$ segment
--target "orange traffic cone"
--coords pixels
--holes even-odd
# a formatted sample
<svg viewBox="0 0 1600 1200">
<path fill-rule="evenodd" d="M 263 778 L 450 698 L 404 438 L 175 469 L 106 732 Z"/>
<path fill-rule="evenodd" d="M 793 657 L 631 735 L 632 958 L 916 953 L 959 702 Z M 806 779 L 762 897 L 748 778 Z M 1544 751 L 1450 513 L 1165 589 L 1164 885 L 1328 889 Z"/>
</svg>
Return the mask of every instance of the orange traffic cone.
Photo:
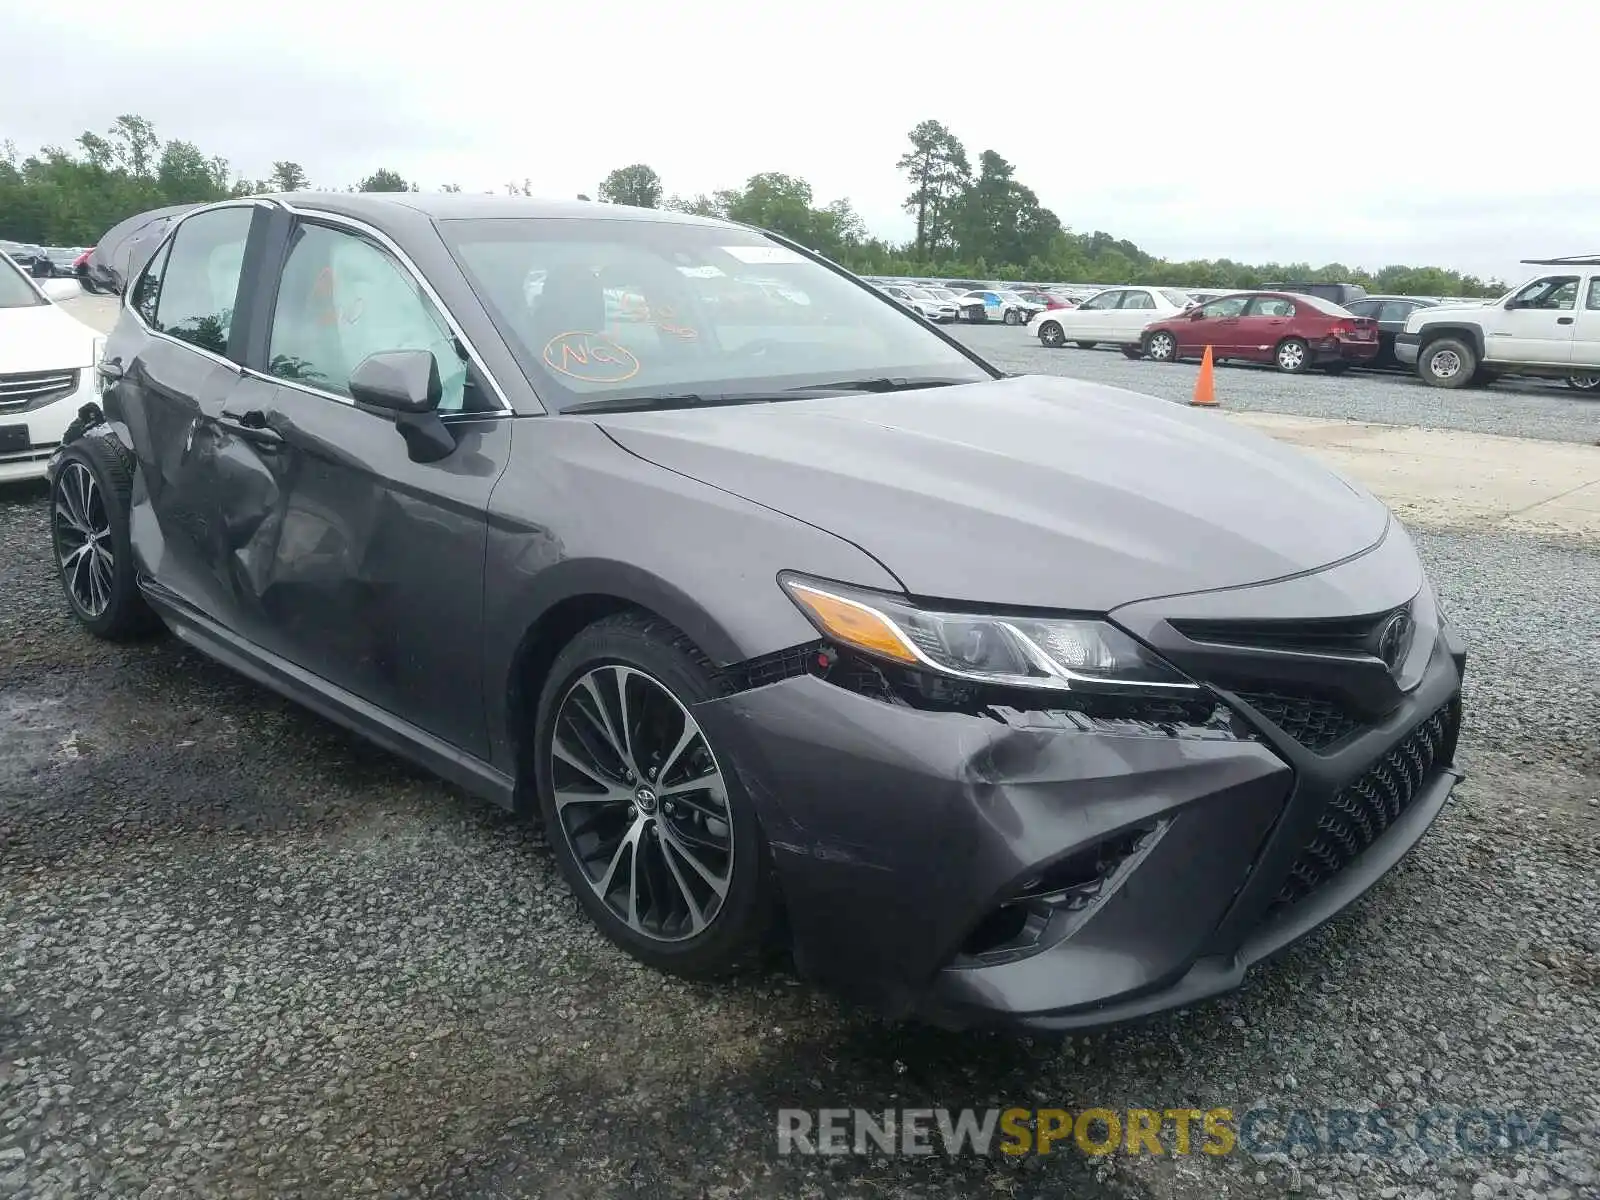
<svg viewBox="0 0 1600 1200">
<path fill-rule="evenodd" d="M 1215 407 L 1219 404 L 1215 396 L 1213 354 L 1212 347 L 1208 345 L 1205 349 L 1190 406 L 1199 407 Z"/>
</svg>

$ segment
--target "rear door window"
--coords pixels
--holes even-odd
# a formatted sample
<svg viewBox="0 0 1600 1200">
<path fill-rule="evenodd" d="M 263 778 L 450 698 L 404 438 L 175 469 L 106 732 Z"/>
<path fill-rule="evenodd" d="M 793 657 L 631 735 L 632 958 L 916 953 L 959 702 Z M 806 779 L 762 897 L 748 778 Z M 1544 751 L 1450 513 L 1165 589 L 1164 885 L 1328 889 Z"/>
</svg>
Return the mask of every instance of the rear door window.
<svg viewBox="0 0 1600 1200">
<path fill-rule="evenodd" d="M 1122 294 L 1121 291 L 1107 291 L 1099 294 L 1084 302 L 1080 307 L 1080 311 L 1102 311 L 1117 308 Z"/>
<path fill-rule="evenodd" d="M 1120 307 L 1125 310 L 1153 310 L 1157 307 L 1149 292 L 1141 290 L 1130 290 L 1124 292 Z"/>
<path fill-rule="evenodd" d="M 151 314 L 152 329 L 222 357 L 228 352 L 247 239 L 256 210 L 253 206 L 237 206 L 201 212 L 183 221 L 175 233 L 166 256 Z"/>
<path fill-rule="evenodd" d="M 1295 305 L 1286 298 L 1263 296 L 1254 298 L 1250 307 L 1250 315 L 1263 317 L 1286 318 L 1294 316 L 1296 311 Z"/>
</svg>

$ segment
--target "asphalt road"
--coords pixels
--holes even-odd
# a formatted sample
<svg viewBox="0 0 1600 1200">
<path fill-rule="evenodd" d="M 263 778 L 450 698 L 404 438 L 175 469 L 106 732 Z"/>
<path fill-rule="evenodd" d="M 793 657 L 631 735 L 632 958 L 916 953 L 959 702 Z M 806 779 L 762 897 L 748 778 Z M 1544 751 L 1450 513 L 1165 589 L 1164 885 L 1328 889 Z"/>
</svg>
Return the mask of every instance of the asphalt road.
<svg viewBox="0 0 1600 1200">
<path fill-rule="evenodd" d="M 1395 372 L 1350 372 L 1335 378 L 1319 372 L 1289 377 L 1269 367 L 1229 363 L 1216 368 L 1216 398 L 1226 408 L 1447 429 L 1591 444 L 1600 443 L 1600 393 L 1575 391 L 1560 383 L 1521 379 L 1505 380 L 1487 388 L 1456 391 L 1428 387 L 1412 376 Z M 1052 373 L 1090 380 L 1183 402 L 1192 396 L 1199 365 L 1195 363 L 1157 364 L 1147 360 L 1129 361 L 1117 349 L 1082 350 L 1073 345 L 1048 350 L 1024 329 L 992 324 L 947 326 L 947 330 L 1001 368 L 1020 373 Z"/>
<path fill-rule="evenodd" d="M 42 491 L 0 490 L 0 964 L 0 1196 L 875 1197 L 1340 1197 L 1580 1200 L 1600 1193 L 1600 835 L 1599 550 L 1468 530 L 1418 530 L 1418 541 L 1446 606 L 1473 646 L 1462 757 L 1471 776 L 1418 851 L 1356 908 L 1252 977 L 1236 996 L 1135 1027 L 1058 1043 L 890 1025 L 840 1005 L 781 972 L 730 987 L 688 986 L 635 966 L 585 925 L 537 834 L 163 638 L 130 648 L 100 645 L 69 623 L 49 562 Z M 1401 1121 L 1432 1107 L 1563 1114 L 1558 1145 L 1469 1154 L 1292 1152 L 1229 1156 L 982 1158 L 779 1157 L 774 1129 L 778 1107 L 1012 1106 L 1392 1108 Z M 1158 375 L 1175 370 L 1067 350 L 1051 357 Z M 1292 381 L 1331 390 L 1359 380 Z"/>
</svg>

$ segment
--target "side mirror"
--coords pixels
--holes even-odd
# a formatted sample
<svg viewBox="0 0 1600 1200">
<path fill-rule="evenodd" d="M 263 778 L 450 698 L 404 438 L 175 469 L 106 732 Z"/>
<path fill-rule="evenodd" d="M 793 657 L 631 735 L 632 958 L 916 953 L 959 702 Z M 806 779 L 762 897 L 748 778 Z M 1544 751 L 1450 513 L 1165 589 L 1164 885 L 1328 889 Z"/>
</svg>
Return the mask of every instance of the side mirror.
<svg viewBox="0 0 1600 1200">
<path fill-rule="evenodd" d="M 59 302 L 77 297 L 83 293 L 79 281 L 75 278 L 52 278 L 41 280 L 39 286 L 46 296 L 53 302 Z"/>
<path fill-rule="evenodd" d="M 1200 307 L 1195 307 L 1187 310 L 1187 316 L 1189 320 L 1193 321 L 1202 319 L 1205 315 L 1203 311 Z"/>
<path fill-rule="evenodd" d="M 442 388 L 437 361 L 431 352 L 424 350 L 395 350 L 374 353 L 361 361 L 349 377 L 349 388 L 353 399 L 359 404 L 401 413 L 421 413 L 435 411 L 442 397 Z"/>
<path fill-rule="evenodd" d="M 395 350 L 375 353 L 362 360 L 352 372 L 348 384 L 352 398 L 358 405 L 395 413 L 396 429 L 405 440 L 411 459 L 416 462 L 433 462 L 445 458 L 455 450 L 457 441 L 436 412 L 443 393 L 436 357 L 427 350 Z"/>
</svg>

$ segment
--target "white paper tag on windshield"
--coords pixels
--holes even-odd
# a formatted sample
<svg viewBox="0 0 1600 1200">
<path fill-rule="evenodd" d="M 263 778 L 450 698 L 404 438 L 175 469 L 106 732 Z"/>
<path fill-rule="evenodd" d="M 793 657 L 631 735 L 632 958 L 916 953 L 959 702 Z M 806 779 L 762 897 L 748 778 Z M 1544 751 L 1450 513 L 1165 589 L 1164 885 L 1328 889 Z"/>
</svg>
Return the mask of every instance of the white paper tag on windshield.
<svg viewBox="0 0 1600 1200">
<path fill-rule="evenodd" d="M 749 264 L 788 264 L 804 262 L 804 257 L 793 250 L 779 246 L 725 246 L 721 248 L 736 260 Z"/>
<path fill-rule="evenodd" d="M 704 266 L 678 267 L 679 272 L 688 277 L 697 278 L 711 278 L 724 276 L 725 272 L 713 265 L 702 265 Z"/>
</svg>

